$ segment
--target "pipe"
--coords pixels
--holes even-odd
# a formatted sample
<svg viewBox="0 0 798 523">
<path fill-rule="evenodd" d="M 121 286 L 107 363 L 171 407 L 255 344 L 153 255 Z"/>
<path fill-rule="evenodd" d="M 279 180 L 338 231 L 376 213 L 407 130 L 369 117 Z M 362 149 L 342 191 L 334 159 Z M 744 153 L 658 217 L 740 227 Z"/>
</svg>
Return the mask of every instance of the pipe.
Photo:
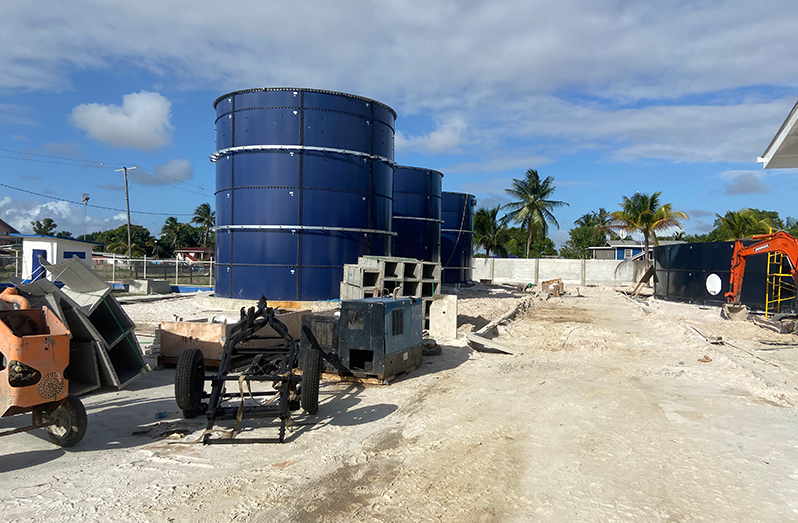
<svg viewBox="0 0 798 523">
<path fill-rule="evenodd" d="M 0 294 L 0 299 L 8 303 L 16 304 L 19 309 L 31 309 L 30 303 L 27 299 L 22 296 L 20 296 L 16 288 L 8 287 Z"/>
</svg>

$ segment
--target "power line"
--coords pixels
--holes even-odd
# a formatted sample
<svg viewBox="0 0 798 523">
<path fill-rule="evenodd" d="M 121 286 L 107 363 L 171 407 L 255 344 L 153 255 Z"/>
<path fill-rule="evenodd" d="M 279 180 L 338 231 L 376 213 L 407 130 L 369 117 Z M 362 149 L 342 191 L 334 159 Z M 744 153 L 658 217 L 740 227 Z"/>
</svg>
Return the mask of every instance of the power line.
<svg viewBox="0 0 798 523">
<path fill-rule="evenodd" d="M 76 205 L 84 205 L 84 203 L 73 200 L 63 199 L 65 198 L 59 198 L 36 192 L 11 186 L 6 184 L 0 183 L 0 186 L 41 197 L 58 201 L 62 201 Z M 138 211 L 130 210 L 131 213 L 147 215 L 172 216 L 193 216 L 193 213 L 162 213 L 142 211 Z M 99 209 L 115 211 L 116 212 L 126 212 L 126 210 L 90 204 L 85 204 L 88 206 Z"/>
<path fill-rule="evenodd" d="M 4 152 L 14 154 L 19 156 L 10 156 L 0 154 L 0 158 L 5 158 L 14 160 L 64 165 L 102 169 L 103 168 L 111 168 L 118 165 L 123 165 L 132 163 L 103 162 L 94 160 L 84 160 L 59 156 L 17 151 L 0 148 L 0 152 Z M 156 179 L 151 181 L 164 185 L 170 185 L 176 188 L 205 196 L 209 196 L 206 194 L 188 190 L 174 184 L 178 183 L 195 187 L 202 191 L 206 191 L 205 187 L 182 180 L 154 170 L 139 165 L 139 169 L 147 172 L 153 175 L 169 179 L 174 181 L 174 183 L 164 182 Z M 51 160 L 45 160 L 34 158 L 28 156 L 34 156 L 40 158 L 47 158 Z M 137 176 L 145 178 L 142 174 Z"/>
<path fill-rule="evenodd" d="M 155 171 L 141 166 L 137 166 L 142 170 L 156 176 L 160 176 L 174 180 L 176 183 L 165 182 L 149 178 L 142 174 L 130 173 L 131 177 L 138 177 L 144 179 L 151 180 L 158 184 L 165 185 L 191 193 L 203 196 L 208 196 L 208 194 L 191 190 L 177 185 L 177 183 L 181 183 L 197 187 L 204 191 L 204 187 L 189 183 Z"/>
</svg>

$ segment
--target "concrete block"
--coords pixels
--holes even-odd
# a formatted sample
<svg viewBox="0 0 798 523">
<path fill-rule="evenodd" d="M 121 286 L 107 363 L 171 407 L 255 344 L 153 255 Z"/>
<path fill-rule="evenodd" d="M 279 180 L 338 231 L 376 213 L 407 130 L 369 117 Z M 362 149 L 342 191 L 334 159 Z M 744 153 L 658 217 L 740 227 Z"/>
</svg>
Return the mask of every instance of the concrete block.
<svg viewBox="0 0 798 523">
<path fill-rule="evenodd" d="M 433 297 L 430 307 L 429 320 L 429 332 L 431 337 L 435 339 L 456 339 L 457 335 L 457 316 L 458 312 L 456 295 L 439 295 Z"/>
<path fill-rule="evenodd" d="M 142 294 L 146 295 L 153 294 L 168 294 L 172 292 L 170 283 L 166 280 L 144 279 L 130 281 L 129 288 L 129 294 Z"/>
</svg>

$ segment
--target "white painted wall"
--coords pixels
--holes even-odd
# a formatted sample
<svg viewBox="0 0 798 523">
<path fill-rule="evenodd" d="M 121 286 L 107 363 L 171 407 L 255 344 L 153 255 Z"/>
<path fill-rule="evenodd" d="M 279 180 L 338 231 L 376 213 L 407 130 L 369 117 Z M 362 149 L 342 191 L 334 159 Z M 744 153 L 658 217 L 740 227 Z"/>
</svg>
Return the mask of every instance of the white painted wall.
<svg viewBox="0 0 798 523">
<path fill-rule="evenodd" d="M 30 280 L 32 276 L 33 264 L 33 250 L 45 250 L 48 263 L 59 263 L 66 260 L 65 253 L 83 252 L 85 256 L 85 260 L 90 266 L 92 258 L 92 247 L 96 244 L 92 243 L 53 237 L 46 237 L 37 236 L 33 237 L 23 237 L 22 271 L 20 276 L 24 280 Z M 48 275 L 48 279 L 52 279 L 52 275 Z"/>
<path fill-rule="evenodd" d="M 543 281 L 561 278 L 565 284 L 576 285 L 620 285 L 638 282 L 644 273 L 644 261 L 634 262 L 611 260 L 540 259 L 475 258 L 474 281 L 487 280 L 496 283 L 539 284 Z"/>
</svg>

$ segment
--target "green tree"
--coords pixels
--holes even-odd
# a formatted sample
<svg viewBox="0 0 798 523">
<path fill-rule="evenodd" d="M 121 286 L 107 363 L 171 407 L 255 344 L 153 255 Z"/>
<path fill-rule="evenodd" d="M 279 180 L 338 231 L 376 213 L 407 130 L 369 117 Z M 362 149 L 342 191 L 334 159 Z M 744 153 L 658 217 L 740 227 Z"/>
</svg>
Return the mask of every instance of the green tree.
<svg viewBox="0 0 798 523">
<path fill-rule="evenodd" d="M 527 233 L 525 256 L 528 259 L 536 233 L 547 237 L 549 223 L 559 228 L 558 222 L 551 211 L 555 208 L 569 205 L 565 202 L 550 199 L 554 192 L 553 177 L 549 176 L 541 180 L 537 171 L 533 169 L 528 169 L 523 179 L 513 179 L 513 188 L 504 190 L 515 200 L 505 205 L 508 210 L 507 219 L 520 224 Z"/>
<path fill-rule="evenodd" d="M 203 230 L 203 247 L 207 247 L 209 232 L 211 228 L 215 226 L 215 210 L 213 212 L 209 203 L 204 203 L 195 208 L 194 215 L 192 218 L 191 223 L 196 224 Z"/>
<path fill-rule="evenodd" d="M 100 251 L 112 252 L 120 254 L 127 254 L 127 226 L 123 225 L 114 229 L 90 233 L 79 238 L 89 241 L 101 243 L 93 249 Z M 152 237 L 149 230 L 139 225 L 131 225 L 131 254 L 135 256 L 144 256 L 147 252 L 146 244 Z"/>
<path fill-rule="evenodd" d="M 502 206 L 498 205 L 492 208 L 479 208 L 474 215 L 474 244 L 480 246 L 485 249 L 487 258 L 491 256 L 491 252 L 498 253 L 502 256 L 507 256 L 507 249 L 505 245 L 508 239 L 506 223 L 497 217 Z"/>
<path fill-rule="evenodd" d="M 60 238 L 64 238 L 71 239 L 72 237 L 72 233 L 68 231 L 59 231 L 56 233 L 56 237 Z"/>
<path fill-rule="evenodd" d="M 771 228 L 774 228 L 773 218 L 755 210 L 751 209 L 742 209 L 739 211 L 727 211 L 723 216 L 716 214 L 717 219 L 716 222 L 715 241 L 734 240 L 750 237 L 757 234 L 767 234 Z M 779 219 L 776 212 L 776 219 Z"/>
<path fill-rule="evenodd" d="M 506 246 L 508 255 L 523 257 L 525 254 L 525 248 L 528 235 L 526 230 L 520 227 L 514 227 L 507 230 L 507 238 Z M 552 240 L 546 236 L 541 235 L 538 231 L 533 238 L 535 238 L 529 248 L 529 258 L 537 258 L 545 256 L 553 256 L 557 255 L 556 246 Z"/>
<path fill-rule="evenodd" d="M 604 208 L 600 208 L 599 211 L 593 211 L 582 216 L 574 222 L 575 227 L 569 231 L 569 240 L 565 242 L 559 252 L 560 256 L 566 258 L 587 259 L 591 257 L 589 247 L 599 247 L 605 245 L 607 239 L 607 235 L 612 235 L 611 228 L 611 214 Z"/>
<path fill-rule="evenodd" d="M 650 195 L 637 192 L 631 198 L 624 196 L 621 205 L 622 210 L 611 213 L 613 222 L 612 227 L 616 229 L 632 232 L 638 231 L 642 233 L 644 240 L 644 257 L 647 269 L 649 265 L 648 253 L 651 238 L 657 244 L 657 232 L 666 230 L 672 227 L 682 228 L 681 220 L 688 220 L 689 218 L 685 213 L 678 211 L 673 211 L 670 203 L 660 205 L 661 192 L 656 192 Z"/>
<path fill-rule="evenodd" d="M 169 241 L 172 249 L 176 249 L 182 232 L 184 231 L 186 225 L 179 222 L 176 217 L 168 217 L 165 222 L 161 230 L 161 235 L 165 236 Z"/>
<path fill-rule="evenodd" d="M 33 233 L 36 235 L 45 236 L 54 236 L 57 225 L 52 218 L 46 217 L 41 223 L 39 220 L 31 221 L 30 223 L 33 229 Z"/>
</svg>

